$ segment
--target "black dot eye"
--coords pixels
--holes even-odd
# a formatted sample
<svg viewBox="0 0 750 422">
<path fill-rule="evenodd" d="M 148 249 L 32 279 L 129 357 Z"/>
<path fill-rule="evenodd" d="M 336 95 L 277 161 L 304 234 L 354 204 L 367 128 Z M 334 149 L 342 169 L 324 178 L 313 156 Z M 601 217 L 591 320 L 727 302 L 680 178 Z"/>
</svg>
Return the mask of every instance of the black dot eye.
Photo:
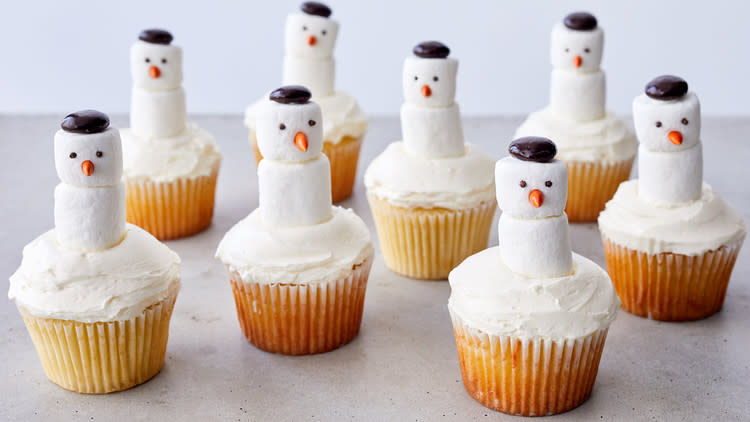
<svg viewBox="0 0 750 422">
<path fill-rule="evenodd" d="M 326 34 L 327 36 L 327 29 L 326 31 L 325 29 L 321 31 L 321 34 L 325 36 Z"/>
<path fill-rule="evenodd" d="M 662 127 L 662 123 L 661 121 L 657 121 L 655 124 L 656 127 L 658 128 Z"/>
<path fill-rule="evenodd" d="M 433 79 L 433 81 L 437 82 L 439 80 L 438 76 L 434 76 Z"/>
<path fill-rule="evenodd" d="M 69 156 L 71 159 L 75 159 L 77 157 L 77 153 L 75 152 L 71 152 Z"/>
<path fill-rule="evenodd" d="M 96 153 L 96 157 L 101 158 L 103 155 L 102 151 L 97 151 Z"/>
<path fill-rule="evenodd" d="M 549 181 L 549 180 L 545 182 L 545 186 L 549 188 L 550 187 L 553 185 L 552 181 Z"/>
<path fill-rule="evenodd" d="M 285 124 L 281 123 L 279 126 L 280 131 L 281 130 L 285 130 L 286 128 Z"/>
<path fill-rule="evenodd" d="M 309 126 L 315 126 L 316 122 L 315 120 L 309 120 L 308 122 Z"/>
<path fill-rule="evenodd" d="M 519 184 L 521 188 L 525 188 L 527 185 L 526 181 L 522 180 L 521 180 Z"/>
<path fill-rule="evenodd" d="M 145 58 L 145 62 L 148 63 L 150 63 L 150 58 L 146 57 L 148 58 Z"/>
<path fill-rule="evenodd" d="M 307 29 L 307 26 L 303 26 L 302 29 L 303 31 L 307 31 L 308 27 Z"/>
<path fill-rule="evenodd" d="M 584 52 L 586 53 L 590 53 L 590 49 L 588 48 L 584 48 Z"/>
<path fill-rule="evenodd" d="M 418 76 L 415 75 L 414 78 L 415 82 L 416 81 L 418 80 Z"/>
<path fill-rule="evenodd" d="M 683 125 L 688 125 L 689 122 L 688 121 L 686 118 L 683 118 L 681 122 L 682 122 Z"/>
<path fill-rule="evenodd" d="M 166 64 L 167 63 L 167 59 L 166 58 L 162 58 L 161 61 L 162 64 Z"/>
<path fill-rule="evenodd" d="M 565 48 L 564 50 L 565 52 L 569 52 L 569 48 Z"/>
</svg>

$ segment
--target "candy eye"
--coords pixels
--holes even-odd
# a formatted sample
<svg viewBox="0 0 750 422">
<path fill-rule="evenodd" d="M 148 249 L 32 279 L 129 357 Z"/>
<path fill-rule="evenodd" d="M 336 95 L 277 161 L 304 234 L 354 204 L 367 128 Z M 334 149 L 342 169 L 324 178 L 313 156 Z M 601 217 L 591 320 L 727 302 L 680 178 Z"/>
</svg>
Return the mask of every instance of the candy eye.
<svg viewBox="0 0 750 422">
<path fill-rule="evenodd" d="M 77 153 L 75 152 L 71 152 L 69 156 L 71 159 L 75 159 L 77 157 Z"/>
<path fill-rule="evenodd" d="M 689 122 L 688 121 L 686 118 L 683 118 L 681 122 L 682 122 L 683 125 L 688 125 Z"/>
<path fill-rule="evenodd" d="M 279 126 L 280 131 L 281 130 L 285 130 L 286 128 L 285 124 L 281 123 Z"/>
<path fill-rule="evenodd" d="M 96 157 L 101 158 L 103 155 L 102 151 L 97 151 L 96 153 Z"/>
<path fill-rule="evenodd" d="M 656 127 L 658 128 L 662 127 L 662 122 L 658 121 L 655 124 Z"/>
<path fill-rule="evenodd" d="M 545 182 L 545 186 L 549 188 L 550 187 L 553 185 L 552 181 L 549 181 L 549 180 Z"/>
<path fill-rule="evenodd" d="M 309 120 L 308 123 L 310 127 L 315 126 L 316 122 L 313 120 Z"/>
<path fill-rule="evenodd" d="M 439 80 L 438 76 L 434 76 L 433 79 L 433 81 L 437 82 Z"/>
<path fill-rule="evenodd" d="M 148 63 L 150 63 L 150 58 L 146 57 L 148 58 L 145 58 L 145 62 Z"/>
<path fill-rule="evenodd" d="M 303 26 L 302 29 L 303 31 L 307 31 L 308 27 L 307 29 L 307 26 Z"/>
<path fill-rule="evenodd" d="M 590 49 L 589 48 L 585 48 L 584 51 L 586 53 L 590 53 Z"/>
<path fill-rule="evenodd" d="M 166 58 L 162 58 L 161 61 L 162 64 L 166 64 L 167 63 L 167 59 Z"/>
<path fill-rule="evenodd" d="M 321 34 L 325 36 L 326 34 L 327 36 L 327 29 L 326 31 L 325 29 L 321 31 Z"/>
<path fill-rule="evenodd" d="M 525 188 L 527 185 L 526 181 L 522 180 L 521 180 L 519 184 L 521 188 Z"/>
<path fill-rule="evenodd" d="M 414 78 L 415 82 L 416 81 L 418 80 L 418 76 L 415 75 Z"/>
</svg>

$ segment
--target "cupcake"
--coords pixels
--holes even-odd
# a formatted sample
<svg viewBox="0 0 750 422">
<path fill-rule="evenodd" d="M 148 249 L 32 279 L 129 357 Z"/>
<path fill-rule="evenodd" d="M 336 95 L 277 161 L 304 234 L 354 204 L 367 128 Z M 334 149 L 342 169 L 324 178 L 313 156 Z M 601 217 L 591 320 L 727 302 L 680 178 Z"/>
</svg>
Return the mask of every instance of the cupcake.
<svg viewBox="0 0 750 422">
<path fill-rule="evenodd" d="M 365 174 L 368 200 L 372 211 L 386 265 L 395 272 L 408 277 L 420 279 L 446 279 L 450 270 L 468 256 L 486 247 L 496 207 L 494 195 L 493 159 L 473 145 L 464 142 L 459 106 L 454 102 L 458 61 L 449 57 L 449 48 L 436 40 L 418 44 L 413 51 L 415 56 L 406 58 L 403 74 L 403 92 L 406 100 L 401 109 L 401 120 L 403 141 L 392 143 L 371 163 Z"/>
<path fill-rule="evenodd" d="M 68 115 L 54 137 L 55 165 L 61 183 L 55 188 L 54 229 L 43 234 L 24 247 L 21 266 L 10 278 L 9 298 L 15 302 L 28 330 L 48 379 L 66 389 L 81 393 L 106 393 L 124 390 L 147 381 L 158 373 L 164 364 L 170 318 L 180 286 L 180 261 L 177 255 L 145 231 L 125 222 L 125 186 L 121 180 L 122 170 L 121 140 L 117 130 L 109 127 L 109 118 L 103 113 L 87 110 Z"/>
<path fill-rule="evenodd" d="M 184 237 L 200 232 L 210 225 L 213 214 L 215 190 L 221 157 L 218 147 L 212 135 L 194 124 L 186 122 L 185 94 L 182 85 L 182 49 L 171 44 L 173 35 L 157 28 L 141 31 L 138 41 L 131 47 L 131 70 L 133 82 L 130 122 L 131 128 L 120 130 L 123 142 L 124 177 L 127 188 L 127 221 L 143 228 L 161 240 Z"/>
<path fill-rule="evenodd" d="M 216 255 L 226 266 L 233 292 L 240 326 L 248 341 L 262 350 L 290 355 L 321 353 L 335 349 L 351 341 L 359 332 L 367 282 L 374 255 L 369 233 L 364 223 L 353 211 L 331 205 L 331 176 L 328 159 L 323 153 L 323 116 L 320 106 L 310 100 L 311 92 L 302 86 L 285 86 L 270 93 L 269 98 L 257 108 L 258 145 L 264 157 L 258 166 L 259 207 L 233 227 L 220 242 Z"/>
<path fill-rule="evenodd" d="M 745 224 L 740 214 L 728 204 L 702 179 L 702 143 L 700 137 L 701 117 L 698 97 L 688 89 L 687 81 L 675 76 L 660 76 L 648 83 L 644 93 L 634 99 L 633 110 L 636 131 L 639 141 L 638 179 L 622 183 L 598 219 L 603 240 L 608 270 L 625 310 L 638 316 L 665 321 L 695 320 L 710 316 L 721 309 L 733 268 L 746 233 Z"/>
<path fill-rule="evenodd" d="M 352 195 L 362 141 L 368 125 L 367 118 L 354 98 L 347 93 L 335 90 L 335 64 L 333 53 L 338 31 L 338 22 L 330 18 L 332 10 L 320 2 L 305 2 L 300 6 L 301 12 L 291 14 L 287 17 L 285 32 L 285 52 L 283 68 L 283 85 L 301 85 L 311 90 L 313 100 L 322 108 L 323 122 L 323 152 L 330 160 L 332 188 L 332 199 L 335 204 Z M 264 156 L 258 147 L 256 118 L 259 109 L 265 101 L 265 97 L 246 109 L 245 124 L 249 128 L 250 142 L 254 151 L 256 165 Z"/>
<path fill-rule="evenodd" d="M 605 76 L 600 68 L 603 46 L 603 32 L 593 15 L 586 13 L 572 13 L 553 27 L 550 56 L 553 67 L 550 83 L 550 104 L 542 110 L 532 113 L 516 132 L 516 137 L 531 136 L 543 136 L 554 139 L 558 149 L 557 159 L 564 161 L 568 169 L 568 197 L 566 212 L 571 222 L 594 222 L 608 201 L 614 194 L 619 184 L 629 178 L 636 151 L 637 142 L 627 124 L 605 108 Z"/>
<path fill-rule="evenodd" d="M 451 294 L 448 305 L 452 320 L 464 385 L 471 396 L 486 407 L 513 415 L 538 416 L 561 413 L 577 407 L 589 397 L 593 387 L 608 330 L 617 313 L 619 302 L 606 272 L 590 260 L 571 251 L 565 207 L 567 192 L 567 170 L 563 162 L 554 159 L 556 146 L 547 138 L 528 137 L 515 140 L 510 147 L 511 156 L 496 162 L 497 198 L 502 211 L 498 226 L 500 244 L 471 256 L 450 272 Z"/>
</svg>

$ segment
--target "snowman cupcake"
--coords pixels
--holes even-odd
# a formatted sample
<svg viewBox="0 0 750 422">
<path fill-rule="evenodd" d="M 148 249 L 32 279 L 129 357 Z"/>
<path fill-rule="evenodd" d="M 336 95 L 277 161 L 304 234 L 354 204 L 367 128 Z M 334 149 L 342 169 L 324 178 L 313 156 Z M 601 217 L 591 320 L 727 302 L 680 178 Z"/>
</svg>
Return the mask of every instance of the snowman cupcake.
<svg viewBox="0 0 750 422">
<path fill-rule="evenodd" d="M 721 309 L 734 264 L 746 234 L 745 224 L 740 214 L 722 199 L 702 178 L 703 171 L 700 106 L 697 95 L 688 89 L 687 81 L 675 76 L 660 76 L 648 83 L 644 93 L 633 101 L 633 113 L 636 131 L 640 143 L 638 169 L 639 179 L 623 183 L 599 217 L 599 227 L 602 234 L 609 273 L 626 310 L 639 316 L 668 321 L 693 320 L 708 317 Z"/>
<path fill-rule="evenodd" d="M 546 138 L 528 137 L 515 140 L 508 149 L 512 155 L 497 162 L 495 173 L 498 203 L 503 211 L 498 224 L 500 244 L 471 256 L 450 272 L 451 294 L 448 305 L 451 314 L 464 384 L 470 395 L 485 406 L 505 413 L 528 416 L 540 416 L 564 412 L 578 406 L 586 400 L 592 391 L 609 326 L 616 316 L 619 302 L 606 272 L 590 260 L 571 251 L 565 207 L 567 190 L 567 172 L 565 164 L 553 158 L 556 153 L 555 144 Z"/>
<path fill-rule="evenodd" d="M 494 192 L 493 159 L 473 145 L 464 142 L 459 106 L 455 101 L 457 60 L 449 57 L 450 49 L 436 40 L 418 44 L 413 51 L 415 56 L 406 58 L 403 74 L 403 89 L 405 102 L 401 109 L 402 141 L 392 143 L 370 165 L 365 175 L 368 199 L 376 225 L 386 265 L 395 272 L 409 277 L 423 279 L 445 279 L 450 271 L 468 256 L 486 247 L 496 207 Z"/>
<path fill-rule="evenodd" d="M 258 147 L 265 158 L 258 164 L 259 207 L 229 231 L 219 244 L 216 256 L 227 266 L 242 331 L 250 343 L 266 351 L 292 355 L 319 353 L 332 350 L 352 340 L 358 333 L 361 321 L 366 287 L 374 253 L 367 227 L 353 211 L 331 205 L 331 176 L 328 158 L 322 154 L 324 118 L 320 106 L 310 100 L 311 92 L 302 86 L 284 86 L 270 93 L 269 98 L 257 108 L 257 125 Z"/>
<path fill-rule="evenodd" d="M 550 104 L 542 110 L 531 114 L 516 132 L 516 137 L 536 135 L 552 138 L 558 147 L 558 159 L 566 163 L 569 172 L 568 187 L 569 192 L 566 212 L 571 222 L 593 222 L 617 189 L 618 185 L 629 178 L 636 151 L 637 143 L 627 124 L 605 108 L 605 75 L 600 69 L 603 47 L 603 32 L 593 15 L 581 12 L 571 14 L 554 26 L 551 39 L 551 60 L 553 67 L 550 83 Z"/>
<path fill-rule="evenodd" d="M 124 176 L 127 186 L 127 220 L 143 228 L 161 240 L 184 237 L 197 233 L 208 227 L 212 221 L 215 189 L 221 156 L 213 136 L 196 125 L 186 121 L 185 93 L 182 87 L 182 49 L 171 44 L 173 37 L 169 32 L 156 28 L 142 31 L 130 54 L 133 83 L 130 120 L 131 128 L 120 130 L 123 142 Z"/>
<path fill-rule="evenodd" d="M 303 85 L 311 91 L 313 100 L 320 106 L 323 114 L 323 153 L 329 158 L 331 170 L 333 203 L 337 203 L 352 195 L 362 140 L 368 125 L 367 118 L 353 97 L 335 88 L 335 61 L 333 56 L 338 30 L 338 22 L 330 18 L 332 11 L 328 6 L 317 2 L 305 2 L 300 6 L 301 11 L 287 16 L 285 32 L 285 52 L 283 68 L 283 85 Z M 256 164 L 263 158 L 257 142 L 257 118 L 258 108 L 264 103 L 264 98 L 246 109 L 245 122 L 250 131 L 250 141 L 255 153 Z"/>
<path fill-rule="evenodd" d="M 145 231 L 125 222 L 125 187 L 122 181 L 122 158 L 120 137 L 117 130 L 109 127 L 109 118 L 103 113 L 87 110 L 67 115 L 55 137 L 54 144 L 55 166 L 61 182 L 55 189 L 54 229 L 43 234 L 24 247 L 21 266 L 10 278 L 9 298 L 16 302 L 49 379 L 64 388 L 81 393 L 107 393 L 126 389 L 147 381 L 159 372 L 164 363 L 171 314 L 180 286 L 180 261 L 178 256 Z"/>
</svg>

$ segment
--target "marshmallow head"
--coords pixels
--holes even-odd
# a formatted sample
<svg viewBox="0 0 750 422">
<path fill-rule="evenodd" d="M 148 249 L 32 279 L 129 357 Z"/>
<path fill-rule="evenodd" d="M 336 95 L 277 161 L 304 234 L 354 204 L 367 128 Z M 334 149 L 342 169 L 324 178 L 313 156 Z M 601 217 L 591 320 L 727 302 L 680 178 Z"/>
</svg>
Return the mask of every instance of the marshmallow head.
<svg viewBox="0 0 750 422">
<path fill-rule="evenodd" d="M 295 13 L 288 16 L 286 21 L 285 36 L 285 44 L 286 54 L 290 56 L 320 59 L 332 58 L 338 31 L 338 24 L 335 20 L 329 19 L 325 13 L 309 13 L 312 9 L 304 7 L 314 3 L 310 2 L 302 4 L 303 13 Z M 318 4 L 320 6 L 325 7 L 324 5 Z"/>
<path fill-rule="evenodd" d="M 79 187 L 90 187 L 113 186 L 120 184 L 123 169 L 121 139 L 118 130 L 109 127 L 109 118 L 103 113 L 91 110 L 85 110 L 68 115 L 63 121 L 62 128 L 55 134 L 54 143 L 55 165 L 58 176 L 63 183 Z"/>
<path fill-rule="evenodd" d="M 405 102 L 424 107 L 448 107 L 453 105 L 455 98 L 458 61 L 448 57 L 450 51 L 446 45 L 436 41 L 428 41 L 417 45 L 412 52 L 416 55 L 405 60 L 402 80 Z"/>
<path fill-rule="evenodd" d="M 661 76 L 651 81 L 646 87 L 646 93 L 636 97 L 633 103 L 633 115 L 636 134 L 639 141 L 648 150 L 665 152 L 686 150 L 700 143 L 701 116 L 699 99 L 693 92 L 689 92 L 687 84 L 683 79 L 673 76 Z"/>
<path fill-rule="evenodd" d="M 528 137 L 518 139 L 512 143 L 510 148 L 511 156 L 498 161 L 495 168 L 496 189 L 498 204 L 504 214 L 514 218 L 523 219 L 536 219 L 563 215 L 567 199 L 567 169 L 564 163 L 553 158 L 556 152 L 555 144 L 545 138 Z"/>
<path fill-rule="evenodd" d="M 273 160 L 297 162 L 307 161 L 316 157 L 322 152 L 323 140 L 323 131 L 322 112 L 320 106 L 316 103 L 309 101 L 311 94 L 306 88 L 299 86 L 284 86 L 272 92 L 267 100 L 259 108 L 257 116 L 256 133 L 259 149 L 264 158 Z"/>
<path fill-rule="evenodd" d="M 554 26 L 551 37 L 551 49 L 550 54 L 552 66 L 556 69 L 565 69 L 583 72 L 589 72 L 598 71 L 601 63 L 603 48 L 603 31 L 597 24 L 596 19 L 593 15 L 583 12 L 569 14 L 565 19 Z"/>
<path fill-rule="evenodd" d="M 163 91 L 176 89 L 181 86 L 183 77 L 182 68 L 182 51 L 179 47 L 171 45 L 172 36 L 166 31 L 153 29 L 142 31 L 137 42 L 131 48 L 131 73 L 134 86 L 153 91 Z"/>
</svg>

